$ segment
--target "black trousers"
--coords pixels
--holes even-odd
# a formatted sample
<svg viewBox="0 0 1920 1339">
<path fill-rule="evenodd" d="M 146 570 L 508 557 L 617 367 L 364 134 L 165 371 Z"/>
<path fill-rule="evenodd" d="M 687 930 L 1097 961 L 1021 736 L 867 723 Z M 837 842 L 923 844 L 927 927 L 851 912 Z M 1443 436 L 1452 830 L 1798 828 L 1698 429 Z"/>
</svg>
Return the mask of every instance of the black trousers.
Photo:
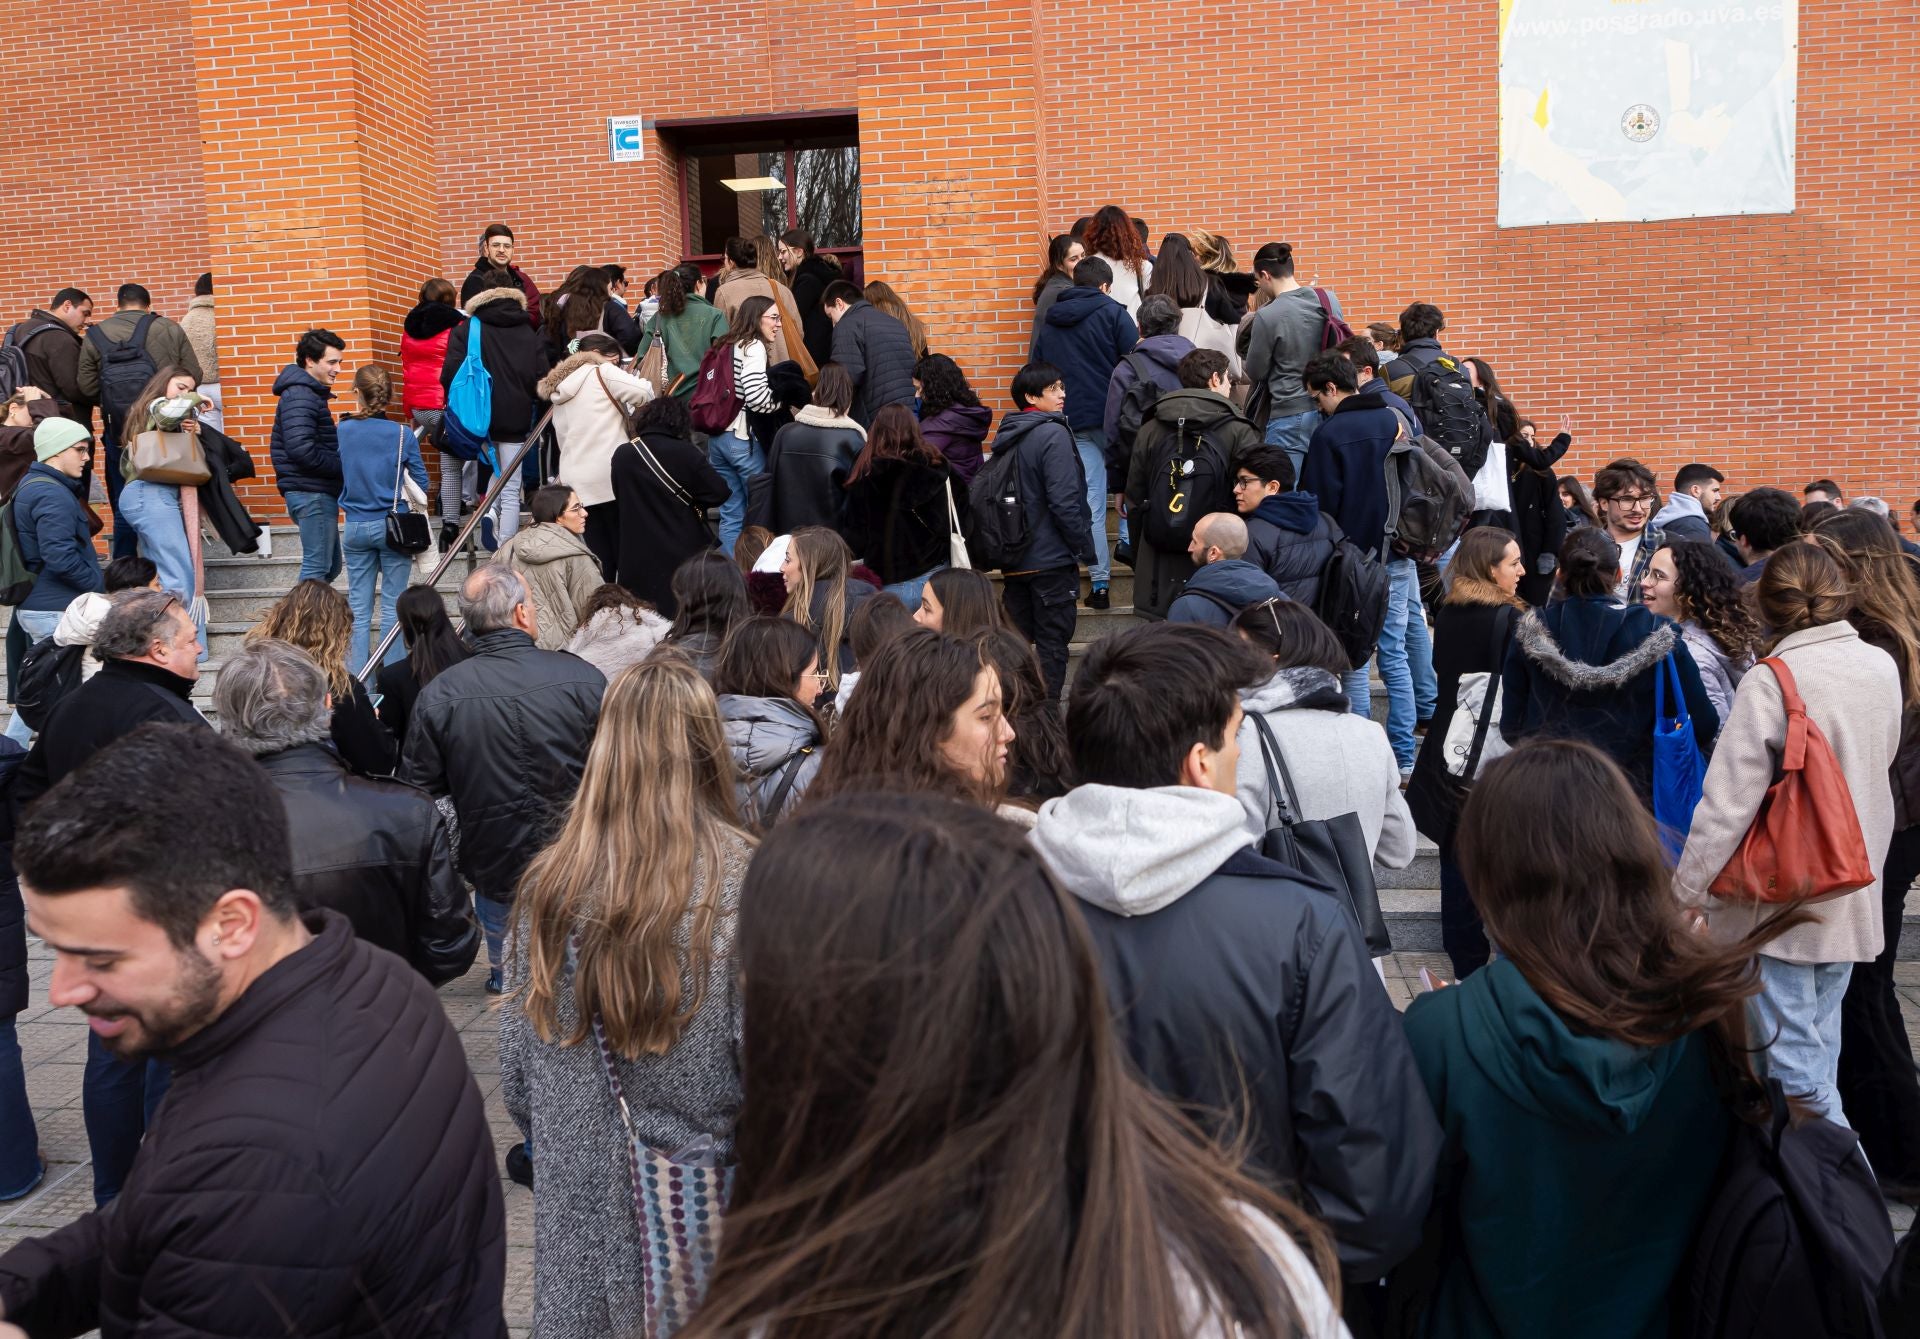
<svg viewBox="0 0 1920 1339">
<path fill-rule="evenodd" d="M 1856 963 L 1842 1002 L 1842 1041 L 1837 1084 L 1847 1119 L 1857 1133 L 1877 1177 L 1884 1183 L 1920 1189 L 1920 1085 L 1895 989 L 1894 970 L 1906 894 L 1920 871 L 1920 829 L 1920 825 L 1895 832 L 1885 861 L 1882 894 L 1884 947 L 1872 963 Z"/>
<path fill-rule="evenodd" d="M 1004 578 L 1003 605 L 1014 626 L 1034 645 L 1045 678 L 1049 699 L 1057 701 L 1063 693 L 1079 594 L 1079 569 L 1074 565 Z"/>
<path fill-rule="evenodd" d="M 1489 961 L 1491 952 L 1478 912 L 1454 856 L 1453 842 L 1441 844 L 1439 856 L 1441 890 L 1441 928 L 1443 947 L 1451 962 L 1457 981 L 1463 981 Z"/>
<path fill-rule="evenodd" d="M 588 506 L 585 530 L 582 539 L 600 563 L 604 582 L 616 581 L 619 546 L 619 531 L 617 503 L 611 501 Z"/>
</svg>

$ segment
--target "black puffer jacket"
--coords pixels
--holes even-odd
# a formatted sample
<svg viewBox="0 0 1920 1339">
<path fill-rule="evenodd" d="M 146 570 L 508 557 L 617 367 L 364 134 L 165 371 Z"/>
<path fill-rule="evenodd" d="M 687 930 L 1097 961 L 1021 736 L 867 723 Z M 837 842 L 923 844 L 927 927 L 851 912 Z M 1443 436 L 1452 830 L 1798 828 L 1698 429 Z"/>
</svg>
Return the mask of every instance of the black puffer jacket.
<svg viewBox="0 0 1920 1339">
<path fill-rule="evenodd" d="M 906 581 L 949 563 L 950 551 L 947 501 L 949 481 L 963 531 L 968 518 L 968 493 L 942 456 L 939 467 L 906 460 L 877 461 L 847 488 L 843 535 L 853 553 L 887 584 Z"/>
<path fill-rule="evenodd" d="M 450 387 L 466 355 L 468 341 L 476 323 L 486 329 L 482 339 L 482 356 L 492 384 L 492 416 L 488 433 L 496 441 L 522 441 L 537 416 L 537 385 L 551 368 L 552 358 L 544 337 L 528 324 L 525 293 L 513 288 L 481 289 L 462 305 L 470 318 L 450 330 L 441 375 L 442 387 Z"/>
<path fill-rule="evenodd" d="M 850 305 L 832 332 L 831 359 L 846 368 L 856 387 L 854 402 L 848 414 L 863 426 L 870 426 L 879 408 L 896 403 L 910 406 L 914 403 L 913 372 L 917 363 L 912 340 L 905 325 L 863 300 Z"/>
<path fill-rule="evenodd" d="M 281 792 L 290 824 L 297 896 L 303 908 L 329 908 L 345 915 L 361 938 L 408 961 L 433 986 L 459 978 L 473 963 L 482 937 L 467 909 L 467 894 L 455 871 L 447 831 L 430 797 L 408 785 L 353 776 L 330 747 L 310 743 L 257 758 Z"/>
<path fill-rule="evenodd" d="M 271 388 L 277 400 L 270 438 L 270 457 L 280 492 L 307 492 L 337 497 L 342 489 L 343 472 L 338 449 L 337 427 L 329 405 L 334 391 L 296 363 L 281 370 Z"/>
<path fill-rule="evenodd" d="M 454 801 L 461 831 L 460 867 L 479 895 L 507 904 L 525 867 L 556 832 L 581 778 L 606 684 L 601 672 L 576 656 L 538 649 L 528 634 L 512 628 L 486 632 L 471 639 L 474 655 L 440 673 L 421 691 L 414 707 L 398 778 Z"/>
<path fill-rule="evenodd" d="M 298 1335 L 311 1339 L 375 1336 L 504 1336 L 505 1233 L 501 1189 L 482 1099 L 457 1036 L 433 991 L 398 961 L 357 940 L 345 918 L 323 910 L 304 915 L 316 938 L 262 974 L 218 1019 L 169 1054 L 173 1081 L 123 1191 L 112 1205 L 0 1256 L 0 1302 L 8 1321 L 36 1335 L 77 1334 L 97 1326 L 104 1337 Z"/>
<path fill-rule="evenodd" d="M 1254 512 L 1244 517 L 1250 539 L 1245 558 L 1268 573 L 1288 598 L 1314 608 L 1319 597 L 1324 570 L 1342 533 L 1332 519 L 1319 511 L 1317 499 L 1312 493 L 1294 492 L 1265 497 Z"/>
<path fill-rule="evenodd" d="M 794 270 L 790 284 L 796 308 L 801 318 L 804 344 L 817 366 L 831 360 L 834 325 L 820 303 L 827 286 L 842 277 L 840 271 L 819 256 L 813 255 L 805 258 Z"/>
</svg>

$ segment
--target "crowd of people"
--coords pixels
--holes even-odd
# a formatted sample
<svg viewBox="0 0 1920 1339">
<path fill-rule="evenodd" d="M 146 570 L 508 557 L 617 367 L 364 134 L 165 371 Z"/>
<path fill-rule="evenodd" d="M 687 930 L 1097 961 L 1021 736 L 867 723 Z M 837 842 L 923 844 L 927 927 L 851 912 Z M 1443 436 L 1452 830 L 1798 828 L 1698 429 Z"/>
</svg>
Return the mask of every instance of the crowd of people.
<svg viewBox="0 0 1920 1339">
<path fill-rule="evenodd" d="M 1920 555 L 1878 503 L 1818 479 L 1800 497 L 1689 463 L 1666 495 L 1637 458 L 1557 478 L 1573 425 L 1544 441 L 1483 360 L 1450 354 L 1431 303 L 1354 332 L 1330 290 L 1298 282 L 1290 245 L 1260 245 L 1246 274 L 1217 232 L 1161 236 L 1109 205 L 1048 245 L 1028 351 L 1000 420 L 893 288 L 853 282 L 802 233 L 729 241 L 719 271 L 663 270 L 630 307 L 620 267 L 579 267 L 543 296 L 495 224 L 462 287 L 431 279 L 405 324 L 402 389 L 377 365 L 352 372 L 353 410 L 332 416 L 344 343 L 316 328 L 275 383 L 274 470 L 302 540 L 301 578 L 220 665 L 210 722 L 193 704 L 205 643 L 198 547 L 207 489 L 128 475 L 110 489 L 139 550 L 100 564 L 86 489 L 96 388 L 130 341 L 164 357 L 104 427 L 110 477 L 131 435 L 221 440 L 210 327 L 181 343 L 125 291 L 88 387 L 47 365 L 11 408 L 34 461 L 0 482 L 28 586 L 14 613 L 33 669 L 49 645 L 72 653 L 67 678 L 29 676 L 0 758 L 15 894 L 0 905 L 0 1201 L 31 1193 L 43 1174 L 12 1019 L 26 1005 L 25 932 L 53 951 L 49 999 L 88 1015 L 84 1110 L 97 1211 L 0 1255 L 0 1333 L 265 1332 L 504 1334 L 505 1225 L 498 1167 L 533 1191 L 533 1330 L 542 1336 L 916 1334 L 1594 1336 L 1736 1333 L 1745 1306 L 1800 1334 L 1899 1335 L 1919 1326 L 1915 1251 L 1896 1253 L 1883 1201 L 1920 1202 L 1920 1090 L 1892 978 L 1906 893 L 1920 869 Z M 1392 949 L 1373 872 L 1410 865 L 1422 834 L 1438 845 L 1446 979 L 1395 1011 L 1379 960 Z M 484 961 L 514 1137 L 496 1149 L 458 1039 L 433 992 Z M 465 574 L 454 614 L 388 536 L 408 488 L 493 551 Z M 1118 568 L 1132 569 L 1133 615 L 1069 656 L 1081 612 L 1116 609 Z M 78 338 L 87 313 L 59 297 L 45 314 Z"/>
</svg>

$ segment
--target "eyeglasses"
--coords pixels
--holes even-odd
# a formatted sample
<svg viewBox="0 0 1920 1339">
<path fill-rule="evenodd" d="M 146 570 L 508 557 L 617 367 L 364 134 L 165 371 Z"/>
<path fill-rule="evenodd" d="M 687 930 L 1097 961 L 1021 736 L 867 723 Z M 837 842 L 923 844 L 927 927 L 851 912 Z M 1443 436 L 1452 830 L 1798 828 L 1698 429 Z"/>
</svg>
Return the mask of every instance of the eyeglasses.
<svg viewBox="0 0 1920 1339">
<path fill-rule="evenodd" d="M 1248 476 L 1242 476 L 1235 479 L 1232 485 L 1233 491 L 1240 491 L 1247 488 L 1259 487 L 1264 481 L 1256 477 Z"/>
<path fill-rule="evenodd" d="M 1653 500 L 1650 495 L 1616 495 L 1603 501 L 1609 503 L 1615 503 L 1630 509 L 1638 509 L 1650 506 Z"/>
<path fill-rule="evenodd" d="M 587 510 L 586 505 L 575 500 L 567 506 L 565 510 L 566 514 L 586 514 Z"/>
</svg>

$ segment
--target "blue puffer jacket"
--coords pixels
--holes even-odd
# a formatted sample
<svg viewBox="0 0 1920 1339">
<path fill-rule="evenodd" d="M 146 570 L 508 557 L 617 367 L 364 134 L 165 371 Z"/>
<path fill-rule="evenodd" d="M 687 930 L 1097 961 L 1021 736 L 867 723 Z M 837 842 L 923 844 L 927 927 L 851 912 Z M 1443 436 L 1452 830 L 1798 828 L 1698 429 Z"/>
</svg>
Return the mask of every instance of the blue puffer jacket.
<svg viewBox="0 0 1920 1339">
<path fill-rule="evenodd" d="M 1258 567 L 1242 559 L 1222 559 L 1198 568 L 1186 582 L 1183 594 L 1173 602 L 1168 614 L 1168 622 L 1200 624 L 1223 628 L 1229 627 L 1235 615 L 1248 606 L 1278 597 L 1282 594 L 1275 581 Z"/>
<path fill-rule="evenodd" d="M 105 590 L 100 565 L 94 551 L 86 509 L 78 490 L 82 485 L 42 461 L 29 466 L 14 494 L 13 507 L 15 530 L 23 560 L 36 577 L 33 586 L 18 608 L 33 612 L 63 611 L 80 594 Z"/>
<path fill-rule="evenodd" d="M 1312 606 L 1317 603 L 1322 574 L 1334 548 L 1338 528 L 1320 511 L 1317 498 L 1311 493 L 1298 491 L 1265 497 L 1254 512 L 1244 517 L 1250 539 L 1246 559 L 1265 571 L 1289 598 Z"/>
<path fill-rule="evenodd" d="M 282 370 L 271 387 L 278 400 L 270 441 L 270 453 L 278 488 L 284 494 L 292 492 L 318 493 L 337 498 L 342 490 L 343 477 L 335 422 L 328 405 L 333 391 L 295 363 Z"/>
<path fill-rule="evenodd" d="M 1138 330 L 1126 307 L 1096 288 L 1075 287 L 1062 293 L 1048 311 L 1034 346 L 1034 358 L 1051 364 L 1062 372 L 1066 391 L 1066 416 L 1074 432 L 1103 428 L 1107 391 L 1115 368 L 1138 344 Z"/>
<path fill-rule="evenodd" d="M 995 438 L 994 453 L 1017 448 L 1018 484 L 1031 539 L 1027 552 L 1011 570 L 1021 572 L 1042 571 L 1094 560 L 1084 471 L 1065 416 L 1030 410 L 1006 414 Z"/>
</svg>

